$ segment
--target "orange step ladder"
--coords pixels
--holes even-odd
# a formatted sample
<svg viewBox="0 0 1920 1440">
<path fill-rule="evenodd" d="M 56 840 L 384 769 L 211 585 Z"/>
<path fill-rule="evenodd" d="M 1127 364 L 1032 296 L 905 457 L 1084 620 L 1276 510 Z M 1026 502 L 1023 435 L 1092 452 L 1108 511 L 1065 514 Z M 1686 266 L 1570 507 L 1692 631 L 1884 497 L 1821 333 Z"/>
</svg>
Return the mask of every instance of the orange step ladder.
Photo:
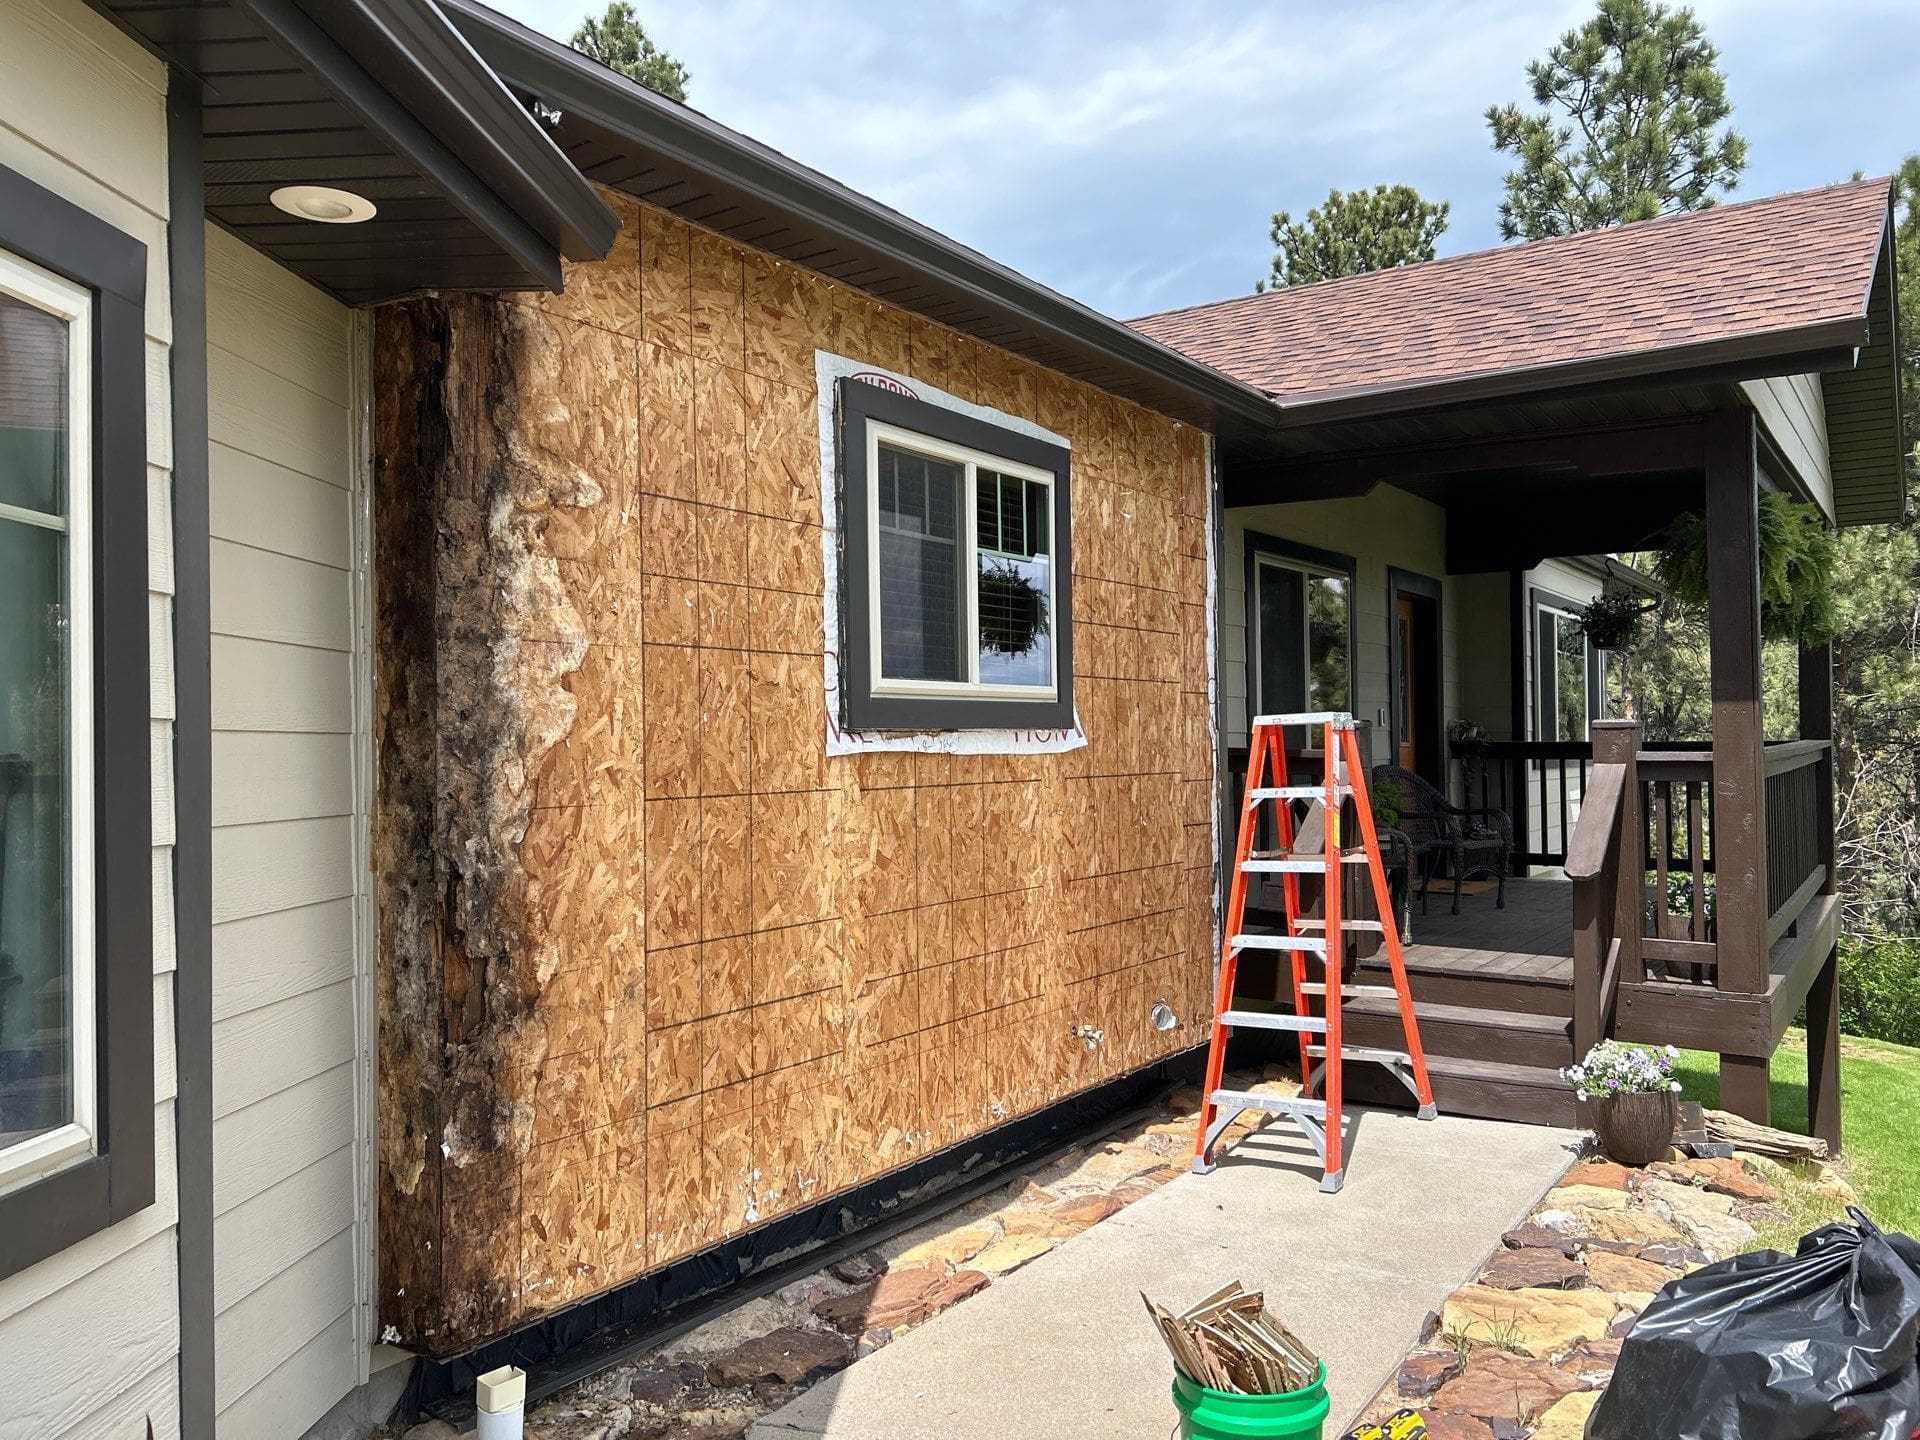
<svg viewBox="0 0 1920 1440">
<path fill-rule="evenodd" d="M 1392 917 L 1394 909 L 1376 835 L 1354 719 L 1343 711 L 1261 716 L 1253 721 L 1244 798 L 1223 931 L 1224 940 L 1193 1169 L 1202 1175 L 1215 1168 L 1214 1146 L 1232 1121 L 1249 1108 L 1292 1117 L 1323 1160 L 1322 1192 L 1338 1192 L 1345 1179 L 1342 1121 L 1345 1060 L 1380 1063 L 1413 1092 L 1422 1120 L 1437 1115 L 1407 978 L 1398 926 L 1381 918 L 1346 918 L 1342 913 L 1342 867 L 1363 864 L 1369 872 L 1375 917 Z M 1297 1098 L 1221 1088 L 1228 1038 L 1234 1029 L 1293 1031 L 1299 1039 L 1303 1086 Z M 1233 1010 L 1238 957 L 1252 948 L 1285 953 L 1290 960 L 1294 1013 L 1288 1014 Z M 1405 1036 L 1402 1051 L 1347 1045 L 1341 1040 L 1343 999 L 1394 996 Z M 1382 933 L 1393 983 L 1383 987 L 1345 983 L 1342 975 L 1348 933 Z M 1245 928 L 1248 875 L 1281 874 L 1286 924 L 1284 934 L 1252 933 Z M 1324 733 L 1321 783 L 1292 784 L 1284 736 L 1293 729 Z M 1300 876 L 1322 876 L 1321 915 L 1302 915 Z M 1254 848 L 1264 805 L 1272 805 L 1274 849 Z M 1350 807 L 1362 842 L 1352 850 L 1341 847 L 1343 816 Z M 1319 849 L 1295 848 L 1311 844 L 1317 818 Z"/>
</svg>

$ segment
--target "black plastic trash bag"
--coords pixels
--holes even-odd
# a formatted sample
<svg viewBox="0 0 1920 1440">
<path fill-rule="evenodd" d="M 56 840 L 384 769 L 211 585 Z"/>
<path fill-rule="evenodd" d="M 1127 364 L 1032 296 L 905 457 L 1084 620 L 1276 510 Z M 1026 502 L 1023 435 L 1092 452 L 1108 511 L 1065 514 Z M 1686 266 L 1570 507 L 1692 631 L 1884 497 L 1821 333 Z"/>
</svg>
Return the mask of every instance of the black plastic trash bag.
<svg viewBox="0 0 1920 1440">
<path fill-rule="evenodd" d="M 1639 1319 L 1622 1348 L 1611 1383 L 1589 1418 L 1587 1440 L 1910 1440 L 1920 1429 L 1920 1244 L 1903 1235 L 1886 1236 L 1857 1209 L 1848 1210 L 1856 1225 L 1832 1224 L 1803 1237 L 1795 1256 L 1763 1250 L 1702 1268 L 1665 1286 Z"/>
</svg>

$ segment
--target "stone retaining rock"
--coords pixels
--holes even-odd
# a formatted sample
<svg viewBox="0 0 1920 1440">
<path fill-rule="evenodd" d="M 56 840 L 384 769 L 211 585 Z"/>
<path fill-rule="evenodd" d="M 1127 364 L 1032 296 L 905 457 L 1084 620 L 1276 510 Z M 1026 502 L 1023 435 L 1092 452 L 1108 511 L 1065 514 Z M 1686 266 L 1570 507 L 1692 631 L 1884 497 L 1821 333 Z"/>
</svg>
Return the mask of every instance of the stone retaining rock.
<svg viewBox="0 0 1920 1440">
<path fill-rule="evenodd" d="M 1541 1360 L 1494 1350 L 1477 1350 L 1469 1356 L 1461 1375 L 1441 1386 L 1422 1413 L 1463 1413 L 1490 1425 L 1499 1420 L 1523 1425 L 1564 1397 L 1584 1388 L 1585 1383 Z"/>
<path fill-rule="evenodd" d="M 1467 1285 L 1448 1297 L 1442 1312 L 1442 1331 L 1471 1344 L 1501 1346 L 1543 1359 L 1564 1354 L 1583 1342 L 1604 1338 L 1618 1310 L 1612 1296 L 1596 1291 L 1534 1290 L 1506 1291 L 1480 1285 Z"/>
</svg>

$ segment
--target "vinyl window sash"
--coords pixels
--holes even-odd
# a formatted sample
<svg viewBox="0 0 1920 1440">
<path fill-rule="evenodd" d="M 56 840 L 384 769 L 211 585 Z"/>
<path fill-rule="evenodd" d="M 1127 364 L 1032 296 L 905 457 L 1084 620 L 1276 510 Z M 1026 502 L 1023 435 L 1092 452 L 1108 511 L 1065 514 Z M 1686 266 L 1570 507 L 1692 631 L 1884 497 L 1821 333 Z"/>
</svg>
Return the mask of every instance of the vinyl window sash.
<svg viewBox="0 0 1920 1440">
<path fill-rule="evenodd" d="M 867 577 L 870 625 L 867 639 L 875 676 L 871 691 L 875 696 L 1027 700 L 1051 700 L 1058 696 L 1058 646 L 1049 646 L 1049 680 L 1045 686 L 990 684 L 979 682 L 978 548 L 977 537 L 978 474 L 982 469 L 1047 487 L 1048 545 L 1058 533 L 1058 491 L 1051 472 L 870 419 L 866 423 Z M 882 442 L 893 448 L 962 467 L 964 476 L 955 544 L 962 593 L 960 611 L 962 649 L 967 678 L 959 682 L 889 678 L 881 672 L 883 619 L 880 593 L 879 452 Z M 1054 616 L 1056 566 L 1066 563 L 1065 557 L 1049 551 L 1046 596 L 1049 617 Z"/>
<path fill-rule="evenodd" d="M 69 1006 L 72 1119 L 66 1124 L 0 1150 L 0 1195 L 97 1153 L 99 1065 L 95 923 L 93 723 L 93 585 L 92 480 L 93 298 L 90 291 L 0 248 L 0 292 L 63 320 L 67 331 L 65 516 L 10 505 L 0 506 L 0 521 L 64 532 L 66 548 L 67 727 L 69 884 Z"/>
</svg>

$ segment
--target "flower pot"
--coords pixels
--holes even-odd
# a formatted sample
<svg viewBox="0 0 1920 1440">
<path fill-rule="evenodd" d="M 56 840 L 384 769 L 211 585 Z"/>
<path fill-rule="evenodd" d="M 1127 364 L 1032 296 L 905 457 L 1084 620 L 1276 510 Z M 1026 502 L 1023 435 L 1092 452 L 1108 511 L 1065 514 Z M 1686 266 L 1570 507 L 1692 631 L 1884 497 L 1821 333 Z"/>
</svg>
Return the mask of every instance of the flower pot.
<svg viewBox="0 0 1920 1440">
<path fill-rule="evenodd" d="M 1625 1166 L 1643 1166 L 1666 1156 L 1678 1123 L 1678 1098 L 1670 1092 L 1645 1093 L 1624 1093 L 1589 1102 L 1594 1128 L 1602 1149 L 1610 1158 Z"/>
</svg>

